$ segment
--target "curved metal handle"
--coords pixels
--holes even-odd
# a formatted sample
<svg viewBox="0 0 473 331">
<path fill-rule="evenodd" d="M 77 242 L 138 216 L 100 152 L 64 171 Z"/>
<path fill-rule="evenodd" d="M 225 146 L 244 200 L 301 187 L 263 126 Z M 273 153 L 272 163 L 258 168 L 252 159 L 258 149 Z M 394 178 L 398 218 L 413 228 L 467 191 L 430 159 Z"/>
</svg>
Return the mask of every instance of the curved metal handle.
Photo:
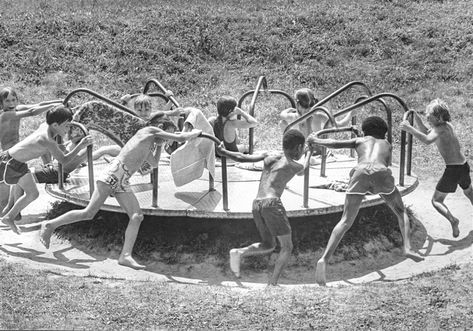
<svg viewBox="0 0 473 331">
<path fill-rule="evenodd" d="M 135 116 L 137 115 L 133 112 L 133 111 L 126 107 L 114 101 L 99 94 L 98 93 L 86 88 L 80 88 L 70 92 L 66 97 L 63 102 L 64 105 L 68 106 L 69 101 L 72 97 L 73 96 L 79 93 L 86 93 L 91 95 L 122 110 Z"/>
<path fill-rule="evenodd" d="M 151 79 L 147 81 L 143 90 L 143 94 L 147 94 L 151 86 L 154 85 L 158 87 L 163 93 L 166 93 L 167 90 L 165 88 L 158 80 L 154 79 Z M 176 107 L 180 107 L 179 103 L 177 101 L 173 96 L 169 96 L 169 99 Z"/>
</svg>

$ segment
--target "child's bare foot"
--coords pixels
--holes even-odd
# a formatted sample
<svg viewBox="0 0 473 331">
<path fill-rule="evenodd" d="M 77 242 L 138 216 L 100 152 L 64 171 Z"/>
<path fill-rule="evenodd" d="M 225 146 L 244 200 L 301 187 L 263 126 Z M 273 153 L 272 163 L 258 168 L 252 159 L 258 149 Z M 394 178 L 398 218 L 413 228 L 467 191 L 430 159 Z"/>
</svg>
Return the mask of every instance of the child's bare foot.
<svg viewBox="0 0 473 331">
<path fill-rule="evenodd" d="M 39 234 L 39 238 L 41 243 L 48 249 L 49 249 L 50 245 L 50 240 L 54 229 L 46 223 L 42 223 L 41 226 Z"/>
<path fill-rule="evenodd" d="M 240 264 L 241 254 L 238 249 L 231 249 L 229 255 L 230 253 L 230 267 L 231 271 L 235 274 L 235 276 L 239 278 L 240 276 Z"/>
<path fill-rule="evenodd" d="M 460 234 L 458 224 L 459 226 L 459 221 L 455 216 L 451 222 L 452 230 L 452 234 L 454 238 L 457 238 L 459 235 Z"/>
<path fill-rule="evenodd" d="M 3 217 L 1 220 L 1 222 L 10 227 L 13 232 L 17 234 L 20 234 L 21 232 L 17 226 L 15 225 L 14 220 L 9 219 L 11 218 Z"/>
<path fill-rule="evenodd" d="M 138 263 L 130 256 L 125 256 L 127 257 L 121 256 L 120 257 L 118 260 L 118 264 L 132 268 L 137 270 L 141 270 L 146 268 L 146 266 Z"/>
<path fill-rule="evenodd" d="M 417 262 L 423 261 L 424 259 L 424 258 L 415 252 L 411 249 L 404 249 L 403 255 L 407 257 L 407 258 L 411 258 L 413 260 Z"/>
<path fill-rule="evenodd" d="M 326 284 L 326 264 L 324 260 L 319 260 L 317 263 L 315 277 L 316 282 L 320 285 L 323 286 L 327 285 Z"/>
</svg>

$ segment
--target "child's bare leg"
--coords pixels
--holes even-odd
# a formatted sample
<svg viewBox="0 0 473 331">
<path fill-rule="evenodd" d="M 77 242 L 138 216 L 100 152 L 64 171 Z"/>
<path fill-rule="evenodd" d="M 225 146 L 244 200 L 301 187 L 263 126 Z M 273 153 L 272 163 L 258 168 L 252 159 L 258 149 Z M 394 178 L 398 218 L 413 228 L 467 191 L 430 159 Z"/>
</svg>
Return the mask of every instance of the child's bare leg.
<svg viewBox="0 0 473 331">
<path fill-rule="evenodd" d="M 469 187 L 463 190 L 464 195 L 469 199 L 472 205 L 473 205 L 473 189 L 471 184 Z"/>
<path fill-rule="evenodd" d="M 230 250 L 230 267 L 232 271 L 236 277 L 240 277 L 240 264 L 241 258 L 247 256 L 259 255 L 263 255 L 270 254 L 274 250 L 275 246 L 275 241 L 273 237 L 271 237 L 262 242 L 255 243 L 243 248 L 235 248 Z"/>
<path fill-rule="evenodd" d="M 289 235 L 277 236 L 281 246 L 281 249 L 278 257 L 276 261 L 274 270 L 271 278 L 268 285 L 276 285 L 282 271 L 287 264 L 290 258 L 293 248 L 292 238 L 292 234 L 287 234 Z"/>
<path fill-rule="evenodd" d="M 139 230 L 143 217 L 139 204 L 135 196 L 132 192 L 127 192 L 125 193 L 117 193 L 116 198 L 120 205 L 124 208 L 127 213 L 129 217 L 129 222 L 127 228 L 126 228 L 124 244 L 118 262 L 121 265 L 127 266 L 136 269 L 143 269 L 147 267 L 138 263 L 134 260 L 132 256 L 132 252 Z"/>
<path fill-rule="evenodd" d="M 9 211 L 1 218 L 2 222 L 10 226 L 10 227 L 17 234 L 21 232 L 14 223 L 15 219 L 20 212 L 33 201 L 38 198 L 39 194 L 35 183 L 33 177 L 31 173 L 28 173 L 19 179 L 18 185 L 24 190 L 25 194 L 18 199 L 13 205 Z"/>
<path fill-rule="evenodd" d="M 403 254 L 407 257 L 411 258 L 417 261 L 423 260 L 425 259 L 412 250 L 410 239 L 410 224 L 408 216 L 403 203 L 401 195 L 396 187 L 394 192 L 388 195 L 380 194 L 380 196 L 384 199 L 386 203 L 395 214 L 397 218 L 403 240 Z"/>
<path fill-rule="evenodd" d="M 444 201 L 448 193 L 439 192 L 438 190 L 435 190 L 434 194 L 432 198 L 432 204 L 437 211 L 448 220 L 451 224 L 452 230 L 452 234 L 455 238 L 459 236 L 459 230 L 458 223 L 459 225 L 459 220 L 452 215 L 448 208 L 445 204 Z"/>
<path fill-rule="evenodd" d="M 355 194 L 347 194 L 346 196 L 343 214 L 341 219 L 334 228 L 332 232 L 326 248 L 322 256 L 317 263 L 315 278 L 317 283 L 321 285 L 326 285 L 326 264 L 332 256 L 344 235 L 351 227 L 358 213 L 360 205 L 364 197 L 363 195 Z"/>
<path fill-rule="evenodd" d="M 88 205 L 84 209 L 78 210 L 72 210 L 54 219 L 42 223 L 39 235 L 40 236 L 40 240 L 46 248 L 49 248 L 51 235 L 57 227 L 68 224 L 70 224 L 85 220 L 89 220 L 93 218 L 112 191 L 108 185 L 97 180 L 97 186 L 93 193 Z"/>
<path fill-rule="evenodd" d="M 4 183 L 0 183 L 0 217 L 4 215 L 9 210 L 8 206 L 10 190 L 10 186 Z"/>
</svg>

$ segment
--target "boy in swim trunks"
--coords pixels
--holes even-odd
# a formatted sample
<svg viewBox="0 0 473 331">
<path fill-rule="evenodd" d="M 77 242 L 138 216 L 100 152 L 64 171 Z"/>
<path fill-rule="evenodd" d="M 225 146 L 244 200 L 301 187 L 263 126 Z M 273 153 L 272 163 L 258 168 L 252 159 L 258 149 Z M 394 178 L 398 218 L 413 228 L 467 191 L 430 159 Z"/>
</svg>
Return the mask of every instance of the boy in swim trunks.
<svg viewBox="0 0 473 331">
<path fill-rule="evenodd" d="M 237 248 L 230 250 L 230 267 L 235 276 L 240 277 L 240 261 L 242 257 L 254 255 L 270 254 L 276 248 L 276 237 L 279 241 L 281 249 L 268 285 L 276 285 L 282 271 L 287 264 L 291 255 L 293 247 L 291 229 L 290 224 L 280 198 L 288 182 L 297 174 L 301 175 L 308 166 L 312 150 L 307 155 L 304 166 L 297 162 L 302 156 L 304 151 L 305 139 L 302 133 L 297 130 L 290 130 L 283 135 L 283 153 L 264 153 L 256 155 L 248 155 L 237 152 L 226 151 L 223 147 L 223 143 L 217 147 L 218 153 L 223 156 L 231 158 L 239 162 L 257 162 L 263 160 L 264 165 L 256 198 L 253 202 L 253 214 L 255 223 L 261 237 L 262 241 L 243 248 Z"/>
<path fill-rule="evenodd" d="M 139 130 L 123 147 L 117 157 L 113 160 L 104 174 L 96 180 L 96 187 L 86 208 L 79 210 L 72 210 L 56 218 L 43 223 L 40 232 L 40 241 L 49 249 L 51 235 L 57 227 L 64 225 L 92 219 L 109 196 L 114 196 L 130 218 L 125 234 L 124 245 L 117 263 L 136 269 L 142 269 L 146 267 L 138 263 L 133 259 L 132 254 L 133 247 L 136 240 L 140 225 L 144 217 L 136 197 L 129 186 L 129 179 L 140 167 L 145 160 L 154 167 L 158 167 L 162 146 L 166 140 L 174 140 L 182 142 L 197 137 L 201 133 L 200 129 L 184 133 L 174 133 L 176 128 L 173 122 L 162 116 L 158 116 L 149 120 L 148 125 Z"/>
<path fill-rule="evenodd" d="M 15 233 L 19 233 L 19 230 L 13 221 L 19 213 L 28 205 L 38 197 L 39 193 L 32 175 L 27 166 L 26 162 L 50 152 L 60 163 L 67 163 L 70 159 L 74 158 L 81 149 L 91 144 L 93 139 L 87 135 L 72 151 L 65 153 L 60 149 L 55 139 L 58 135 L 63 136 L 66 134 L 69 124 L 72 119 L 72 111 L 64 106 L 60 105 L 50 110 L 46 114 L 46 124 L 42 124 L 37 130 L 23 140 L 16 144 L 8 150 L 1 153 L 0 160 L 0 188 L 4 189 L 7 185 L 19 185 L 24 193 L 13 205 L 7 212 L 5 209 L 3 217 L 0 220 L 11 228 Z"/>
<path fill-rule="evenodd" d="M 362 201 L 366 193 L 379 194 L 393 211 L 397 217 L 403 239 L 403 252 L 405 256 L 418 260 L 423 259 L 411 249 L 409 234 L 409 220 L 400 194 L 395 185 L 391 170 L 387 168 L 390 163 L 392 146 L 385 138 L 388 128 L 386 122 L 379 117 L 373 116 L 363 120 L 362 129 L 364 136 L 346 140 L 323 139 L 317 138 L 315 134 L 310 135 L 307 140 L 309 145 L 316 145 L 331 148 L 354 148 L 358 156 L 358 164 L 350 173 L 350 180 L 346 194 L 344 209 L 341 219 L 332 231 L 327 247 L 322 256 L 317 263 L 315 278 L 320 285 L 326 285 L 326 265 L 346 232 L 350 229 L 358 213 Z"/>
<path fill-rule="evenodd" d="M 452 229 L 452 234 L 455 238 L 459 236 L 459 220 L 453 216 L 444 202 L 448 194 L 456 191 L 458 185 L 463 189 L 463 193 L 470 201 L 473 205 L 473 193 L 470 175 L 470 168 L 465 156 L 462 151 L 459 141 L 450 122 L 451 119 L 448 108 L 444 101 L 436 99 L 426 106 L 426 118 L 431 127 L 430 130 L 425 126 L 420 116 L 414 111 L 414 117 L 417 128 L 412 127 L 407 120 L 401 123 L 401 129 L 411 134 L 422 142 L 427 145 L 435 143 L 440 153 L 446 164 L 446 168 L 436 187 L 434 194 L 431 201 L 435 209 L 450 222 Z"/>
</svg>

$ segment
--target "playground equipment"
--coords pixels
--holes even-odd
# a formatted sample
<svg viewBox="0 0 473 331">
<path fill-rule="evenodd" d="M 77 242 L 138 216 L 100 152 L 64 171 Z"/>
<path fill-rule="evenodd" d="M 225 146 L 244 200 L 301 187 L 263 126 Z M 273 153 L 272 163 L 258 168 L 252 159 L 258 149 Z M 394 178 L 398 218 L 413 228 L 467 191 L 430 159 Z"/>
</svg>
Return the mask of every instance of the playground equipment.
<svg viewBox="0 0 473 331">
<path fill-rule="evenodd" d="M 216 219 L 252 219 L 251 206 L 259 185 L 260 173 L 228 165 L 225 158 L 221 158 L 221 171 L 215 173 L 215 178 L 203 176 L 199 179 L 178 188 L 174 185 L 168 160 L 163 156 L 159 168 L 154 170 L 151 177 L 135 175 L 129 181 L 145 215 Z M 329 162 L 324 151 L 319 165 L 310 166 L 314 171 L 307 170 L 303 177 L 295 177 L 288 185 L 282 199 L 289 217 L 305 217 L 343 211 L 344 193 L 324 188 L 328 182 L 347 181 L 349 171 L 357 164 L 353 155 L 337 159 L 333 162 Z M 132 110 L 116 102 L 87 89 L 78 89 L 70 92 L 63 103 L 68 104 L 73 96 L 79 93 L 85 93 L 101 100 L 87 103 L 80 106 L 74 116 L 74 122 L 87 134 L 89 130 L 96 130 L 106 135 L 121 146 L 137 131 L 145 125 L 145 121 L 136 116 Z M 355 111 L 370 103 L 380 103 L 385 111 L 389 130 L 387 139 L 392 143 L 392 113 L 383 98 L 392 98 L 401 105 L 407 119 L 409 114 L 407 107 L 401 98 L 391 93 L 383 93 L 372 96 L 370 91 L 362 82 L 352 82 L 343 86 L 318 102 L 311 110 L 289 125 L 288 129 L 320 112 L 325 113 L 333 127 L 336 118 L 351 111 Z M 46 184 L 46 191 L 53 196 L 81 206 L 87 205 L 94 187 L 94 174 L 99 173 L 108 165 L 104 162 L 92 163 L 92 149 L 89 145 L 89 160 L 87 169 L 81 168 L 72 173 L 68 182 L 64 183 L 62 176 L 59 177 L 59 184 Z M 412 192 L 418 185 L 417 179 L 411 172 L 412 138 L 407 136 L 407 163 L 406 159 L 406 132 L 401 133 L 401 157 L 400 164 L 392 164 L 392 172 L 398 180 L 397 186 L 402 195 Z M 239 100 L 238 106 L 242 105 L 246 98 L 251 97 L 249 112 L 254 117 L 258 96 L 263 93 L 283 97 L 295 108 L 295 102 L 289 94 L 280 90 L 268 89 L 266 78 L 262 76 L 258 80 L 256 88 L 243 94 Z M 361 87 L 364 91 L 353 104 L 334 113 L 323 106 L 330 100 L 353 87 Z M 144 86 L 143 93 L 167 100 L 164 85 L 152 78 Z M 378 195 L 368 195 L 362 204 L 362 208 L 384 203 Z M 112 211 L 123 212 L 114 198 L 108 198 L 102 209 Z M 322 135 L 338 132 L 355 132 L 353 127 L 333 128 L 317 133 Z M 249 141 L 250 153 L 254 153 L 254 129 L 249 129 Z M 199 139 L 210 139 L 218 144 L 218 138 L 203 133 Z M 151 87 L 156 87 L 160 92 L 150 93 Z M 180 106 L 175 98 L 171 97 L 172 104 Z M 355 112 L 352 124 L 356 124 Z"/>
</svg>

